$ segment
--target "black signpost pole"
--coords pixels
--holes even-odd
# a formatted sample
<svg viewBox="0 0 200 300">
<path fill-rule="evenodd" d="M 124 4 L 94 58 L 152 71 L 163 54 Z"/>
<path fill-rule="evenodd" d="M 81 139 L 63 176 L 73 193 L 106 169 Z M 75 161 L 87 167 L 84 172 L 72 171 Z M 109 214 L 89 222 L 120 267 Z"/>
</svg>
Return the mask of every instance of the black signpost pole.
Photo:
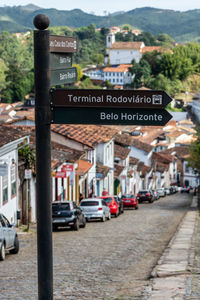
<svg viewBox="0 0 200 300">
<path fill-rule="evenodd" d="M 36 136 L 36 186 L 37 208 L 37 241 L 38 263 L 38 300 L 53 300 L 53 271 L 52 238 L 52 228 L 51 205 L 51 152 L 50 129 L 50 106 L 49 101 L 50 75 L 49 66 L 50 68 L 49 49 L 49 31 L 47 29 L 49 25 L 49 20 L 47 16 L 41 14 L 34 17 L 34 25 L 38 29 L 34 31 L 34 59 L 35 81 L 35 114 Z"/>
</svg>

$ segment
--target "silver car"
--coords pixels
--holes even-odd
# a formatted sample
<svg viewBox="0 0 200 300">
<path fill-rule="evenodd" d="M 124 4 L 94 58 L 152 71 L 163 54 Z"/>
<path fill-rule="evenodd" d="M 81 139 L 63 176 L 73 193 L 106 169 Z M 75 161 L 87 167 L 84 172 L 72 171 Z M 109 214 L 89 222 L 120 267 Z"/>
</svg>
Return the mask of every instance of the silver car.
<svg viewBox="0 0 200 300">
<path fill-rule="evenodd" d="M 87 221 L 91 219 L 99 219 L 103 222 L 105 222 L 106 219 L 109 220 L 111 219 L 111 215 L 109 207 L 107 206 L 105 201 L 103 199 L 95 198 L 89 198 L 81 201 L 80 206 L 81 209 Z"/>
<path fill-rule="evenodd" d="M 166 196 L 165 188 L 158 188 L 157 191 L 158 192 L 160 197 L 162 197 Z"/>
<path fill-rule="evenodd" d="M 15 230 L 4 215 L 0 213 L 0 259 L 1 261 L 5 259 L 6 250 L 13 254 L 17 254 L 19 250 L 19 242 L 17 234 Z"/>
</svg>

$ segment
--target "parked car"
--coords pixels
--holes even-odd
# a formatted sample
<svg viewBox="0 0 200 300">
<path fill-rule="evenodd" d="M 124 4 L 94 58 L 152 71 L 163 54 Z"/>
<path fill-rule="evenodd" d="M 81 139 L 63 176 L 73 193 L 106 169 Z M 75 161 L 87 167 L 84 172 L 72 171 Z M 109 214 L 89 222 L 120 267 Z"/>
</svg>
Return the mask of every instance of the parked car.
<svg viewBox="0 0 200 300">
<path fill-rule="evenodd" d="M 158 188 L 157 190 L 160 196 L 161 197 L 167 196 L 166 195 L 166 193 L 164 188 Z"/>
<path fill-rule="evenodd" d="M 139 205 L 138 207 L 138 201 L 137 197 L 133 194 L 125 194 L 123 195 L 122 195 L 121 199 L 122 199 L 124 207 L 127 208 L 133 207 L 132 208 L 138 209 Z"/>
<path fill-rule="evenodd" d="M 166 194 L 167 195 L 168 195 L 172 194 L 172 190 L 170 188 L 166 188 L 164 189 Z"/>
<path fill-rule="evenodd" d="M 105 222 L 106 219 L 109 220 L 111 219 L 111 215 L 109 207 L 107 206 L 105 201 L 103 199 L 97 198 L 89 198 L 81 201 L 80 206 L 81 209 L 87 221 L 91 219 L 99 219 L 103 222 Z"/>
<path fill-rule="evenodd" d="M 140 190 L 137 195 L 137 200 L 138 198 L 139 203 L 145 201 L 149 201 L 147 202 L 152 203 L 154 200 L 152 191 L 148 190 Z"/>
<path fill-rule="evenodd" d="M 190 191 L 190 187 L 188 186 L 185 186 L 181 187 L 181 193 L 185 192 L 189 193 Z"/>
<path fill-rule="evenodd" d="M 122 199 L 116 195 L 114 195 L 114 197 L 119 207 L 119 214 L 124 213 L 124 205 Z"/>
<path fill-rule="evenodd" d="M 59 229 L 57 228 L 60 227 L 70 227 L 74 230 L 78 231 L 80 227 L 84 228 L 86 225 L 86 220 L 81 210 L 74 202 L 70 201 L 56 201 L 52 203 L 52 214 L 53 230 Z"/>
<path fill-rule="evenodd" d="M 153 195 L 153 199 L 156 200 L 158 200 L 160 197 L 158 191 L 154 189 L 155 190 L 152 190 Z"/>
<path fill-rule="evenodd" d="M 13 254 L 17 254 L 19 251 L 19 242 L 17 233 L 14 228 L 14 225 L 11 225 L 10 223 L 4 215 L 0 213 L 0 259 L 2 262 L 5 258 L 6 252 L 9 251 L 9 253 Z"/>
<path fill-rule="evenodd" d="M 114 215 L 116 218 L 119 214 L 119 207 L 114 197 L 115 196 L 102 196 L 98 198 L 104 199 L 104 202 L 105 200 L 107 206 L 109 207 L 111 215 Z"/>
</svg>

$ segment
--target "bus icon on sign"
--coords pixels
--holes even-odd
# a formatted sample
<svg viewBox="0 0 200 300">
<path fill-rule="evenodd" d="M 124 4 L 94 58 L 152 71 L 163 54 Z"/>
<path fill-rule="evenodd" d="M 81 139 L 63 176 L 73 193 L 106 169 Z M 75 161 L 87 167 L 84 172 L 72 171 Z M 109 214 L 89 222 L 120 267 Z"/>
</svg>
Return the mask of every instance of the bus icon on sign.
<svg viewBox="0 0 200 300">
<path fill-rule="evenodd" d="M 158 105 L 162 105 L 162 95 L 152 95 L 152 104 Z"/>
</svg>

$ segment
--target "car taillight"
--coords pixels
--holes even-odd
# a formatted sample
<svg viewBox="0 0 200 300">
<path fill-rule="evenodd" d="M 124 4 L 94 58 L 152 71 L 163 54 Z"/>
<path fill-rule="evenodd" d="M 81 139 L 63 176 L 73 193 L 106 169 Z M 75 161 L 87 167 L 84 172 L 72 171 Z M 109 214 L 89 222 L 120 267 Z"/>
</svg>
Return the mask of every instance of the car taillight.
<svg viewBox="0 0 200 300">
<path fill-rule="evenodd" d="M 150 196 L 150 193 L 145 194 L 148 196 Z"/>
<path fill-rule="evenodd" d="M 98 210 L 102 210 L 101 206 L 100 208 L 99 206 Z"/>
</svg>

